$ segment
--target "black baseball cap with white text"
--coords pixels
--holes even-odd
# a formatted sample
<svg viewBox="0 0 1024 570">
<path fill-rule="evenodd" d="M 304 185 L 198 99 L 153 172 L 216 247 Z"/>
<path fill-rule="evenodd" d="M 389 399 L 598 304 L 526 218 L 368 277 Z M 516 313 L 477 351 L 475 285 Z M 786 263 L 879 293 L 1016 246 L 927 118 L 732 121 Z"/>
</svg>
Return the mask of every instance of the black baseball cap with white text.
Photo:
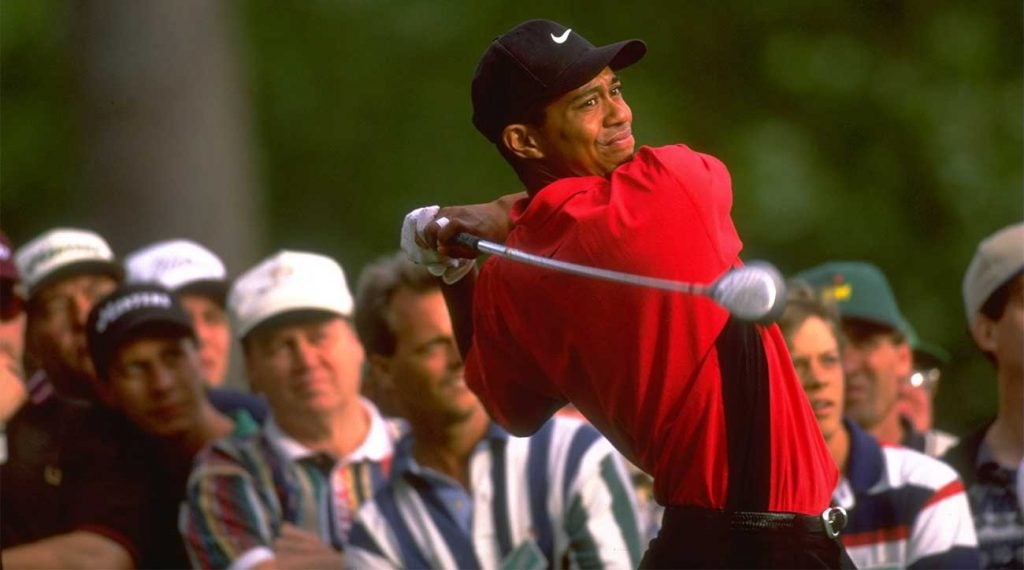
<svg viewBox="0 0 1024 570">
<path fill-rule="evenodd" d="M 196 338 L 192 321 L 175 294 L 160 285 L 152 284 L 129 284 L 120 287 L 97 303 L 91 311 L 87 323 L 87 339 L 89 351 L 99 377 L 106 378 L 115 354 L 125 343 L 153 331 L 185 337 Z"/>
<path fill-rule="evenodd" d="M 473 125 L 492 142 L 497 143 L 505 126 L 521 119 L 527 111 L 583 85 L 595 77 L 607 66 L 616 71 L 638 62 L 646 54 L 646 43 L 633 38 L 597 48 L 577 32 L 551 20 L 536 19 L 523 22 L 493 41 L 483 55 L 476 69 L 472 83 Z"/>
</svg>

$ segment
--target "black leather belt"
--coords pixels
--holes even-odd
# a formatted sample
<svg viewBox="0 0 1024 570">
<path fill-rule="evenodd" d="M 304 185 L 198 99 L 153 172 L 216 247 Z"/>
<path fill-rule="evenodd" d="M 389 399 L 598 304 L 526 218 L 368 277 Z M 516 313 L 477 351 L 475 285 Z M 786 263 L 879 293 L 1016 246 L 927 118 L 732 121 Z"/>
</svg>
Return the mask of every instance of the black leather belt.
<svg viewBox="0 0 1024 570">
<path fill-rule="evenodd" d="M 677 525 L 683 526 L 700 525 L 706 529 L 733 530 L 760 530 L 791 531 L 815 533 L 823 533 L 832 538 L 837 537 L 847 523 L 848 517 L 843 507 L 830 507 L 817 516 L 793 513 L 728 511 L 707 509 L 692 507 L 682 507 L 668 506 L 663 521 L 664 526 Z"/>
</svg>

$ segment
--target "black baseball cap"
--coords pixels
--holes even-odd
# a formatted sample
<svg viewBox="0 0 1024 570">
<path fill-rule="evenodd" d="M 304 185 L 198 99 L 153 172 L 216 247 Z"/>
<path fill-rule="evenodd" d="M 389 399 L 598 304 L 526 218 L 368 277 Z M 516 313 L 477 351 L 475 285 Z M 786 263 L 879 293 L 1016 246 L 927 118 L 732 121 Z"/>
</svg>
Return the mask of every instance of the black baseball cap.
<svg viewBox="0 0 1024 570">
<path fill-rule="evenodd" d="M 505 126 L 521 119 L 524 113 L 534 107 L 579 87 L 592 79 L 606 67 L 619 70 L 639 61 L 646 54 L 646 44 L 640 40 L 634 39 L 597 47 L 573 30 L 551 20 L 537 19 L 523 22 L 493 41 L 483 55 L 476 69 L 472 83 L 473 125 L 492 142 L 497 143 Z"/>
<path fill-rule="evenodd" d="M 157 284 L 131 284 L 122 286 L 98 302 L 91 311 L 87 323 L 87 335 L 88 347 L 99 377 L 106 378 L 109 366 L 117 350 L 126 342 L 147 333 L 196 338 L 191 319 L 174 293 Z"/>
</svg>

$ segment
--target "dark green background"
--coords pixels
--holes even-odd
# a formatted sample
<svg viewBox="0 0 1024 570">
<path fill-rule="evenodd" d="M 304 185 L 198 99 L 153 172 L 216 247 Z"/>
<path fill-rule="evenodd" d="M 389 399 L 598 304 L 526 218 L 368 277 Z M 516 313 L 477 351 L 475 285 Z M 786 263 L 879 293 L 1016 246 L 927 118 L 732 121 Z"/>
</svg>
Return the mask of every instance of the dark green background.
<svg viewBox="0 0 1024 570">
<path fill-rule="evenodd" d="M 479 55 L 491 38 L 529 16 L 554 18 L 600 44 L 636 36 L 648 41 L 648 57 L 622 74 L 638 143 L 655 145 L 680 141 L 722 158 L 733 174 L 735 219 L 745 243 L 745 258 L 769 258 L 788 274 L 830 259 L 870 259 L 888 274 L 905 313 L 925 338 L 945 347 L 954 356 L 938 400 L 938 425 L 959 430 L 989 414 L 994 404 L 994 375 L 966 335 L 959 281 L 977 242 L 1000 227 L 1022 219 L 1022 9 L 1016 1 L 649 1 L 633 5 L 620 2 L 299 1 L 228 2 L 227 7 L 248 85 L 257 191 L 262 193 L 266 220 L 263 254 L 283 246 L 315 249 L 337 257 L 353 277 L 367 260 L 396 247 L 402 215 L 421 204 L 483 201 L 519 189 L 513 174 L 470 124 L 469 81 Z M 76 118 L 66 4 L 50 1 L 2 0 L 0 18 L 0 182 L 3 226 L 18 243 L 55 224 L 75 224 L 80 195 Z M 235 273 L 253 260 L 227 260 Z M 119 251 L 141 244 L 114 244 Z"/>
</svg>

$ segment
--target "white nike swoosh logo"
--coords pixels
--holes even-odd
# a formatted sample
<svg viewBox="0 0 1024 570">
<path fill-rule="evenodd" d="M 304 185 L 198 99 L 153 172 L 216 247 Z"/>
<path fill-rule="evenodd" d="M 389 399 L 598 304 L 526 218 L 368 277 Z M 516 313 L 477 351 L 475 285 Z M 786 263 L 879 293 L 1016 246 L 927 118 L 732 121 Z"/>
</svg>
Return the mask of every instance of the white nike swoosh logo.
<svg viewBox="0 0 1024 570">
<path fill-rule="evenodd" d="M 560 36 L 556 36 L 552 33 L 550 35 L 552 40 L 557 44 L 563 44 L 567 40 L 568 36 L 572 29 L 566 29 Z"/>
</svg>

